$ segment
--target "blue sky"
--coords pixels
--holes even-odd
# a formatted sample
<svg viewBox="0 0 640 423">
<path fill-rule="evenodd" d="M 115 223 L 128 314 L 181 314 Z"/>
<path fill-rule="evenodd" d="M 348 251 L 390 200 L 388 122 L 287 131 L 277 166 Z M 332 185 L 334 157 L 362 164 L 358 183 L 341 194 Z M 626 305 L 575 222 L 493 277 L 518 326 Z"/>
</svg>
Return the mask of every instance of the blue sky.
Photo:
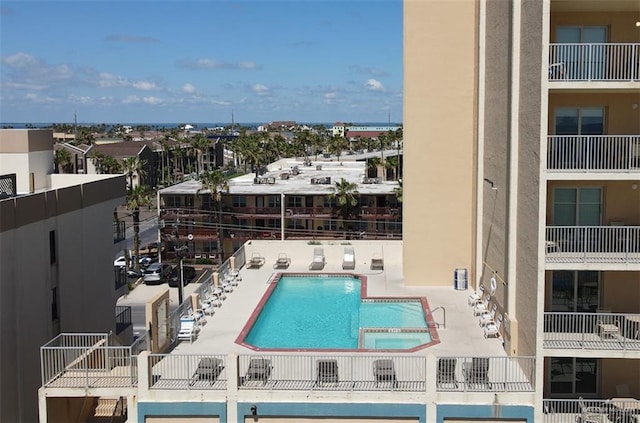
<svg viewBox="0 0 640 423">
<path fill-rule="evenodd" d="M 279 1 L 258 0 L 216 1 L 117 1 L 3 1 L 0 6 L 0 122 L 71 122 L 76 109 L 79 122 L 113 123 L 136 122 L 230 122 L 233 109 L 236 122 L 267 122 L 275 120 L 294 120 L 300 122 L 386 122 L 389 116 L 394 123 L 402 121 L 402 0 L 351 0 L 333 1 L 313 0 Z"/>
</svg>

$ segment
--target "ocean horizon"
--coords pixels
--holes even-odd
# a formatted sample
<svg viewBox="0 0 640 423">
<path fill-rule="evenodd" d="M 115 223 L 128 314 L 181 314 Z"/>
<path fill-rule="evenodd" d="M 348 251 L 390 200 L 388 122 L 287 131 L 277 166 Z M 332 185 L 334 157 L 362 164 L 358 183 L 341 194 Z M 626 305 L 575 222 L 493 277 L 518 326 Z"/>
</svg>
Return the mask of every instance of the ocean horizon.
<svg viewBox="0 0 640 423">
<path fill-rule="evenodd" d="M 88 126 L 104 124 L 108 126 L 118 125 L 135 127 L 143 125 L 149 126 L 154 130 L 169 129 L 173 129 L 186 124 L 192 125 L 194 129 L 203 128 L 211 128 L 229 126 L 232 122 L 168 122 L 161 123 L 155 122 L 151 123 L 143 122 L 114 122 L 110 123 L 104 122 L 78 122 L 77 126 Z M 0 122 L 0 128 L 26 129 L 28 125 L 34 128 L 51 128 L 54 124 L 59 125 L 65 124 L 73 126 L 74 122 L 55 122 L 51 123 L 37 122 Z M 402 123 L 392 122 L 353 122 L 353 126 L 398 126 Z M 262 125 L 268 124 L 270 122 L 235 122 L 234 125 L 243 127 L 256 128 Z M 299 125 L 322 125 L 330 129 L 335 122 L 295 122 Z"/>
</svg>

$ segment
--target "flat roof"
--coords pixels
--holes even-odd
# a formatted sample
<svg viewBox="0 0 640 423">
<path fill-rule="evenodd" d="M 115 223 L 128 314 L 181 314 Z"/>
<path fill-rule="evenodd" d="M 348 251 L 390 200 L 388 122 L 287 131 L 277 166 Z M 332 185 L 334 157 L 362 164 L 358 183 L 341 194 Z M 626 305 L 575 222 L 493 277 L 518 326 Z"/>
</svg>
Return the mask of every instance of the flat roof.
<svg viewBox="0 0 640 423">
<path fill-rule="evenodd" d="M 317 161 L 311 160 L 311 165 L 305 165 L 303 160 L 290 158 L 282 159 L 267 166 L 267 172 L 261 175 L 260 178 L 271 179 L 271 183 L 254 183 L 255 174 L 251 173 L 233 178 L 228 181 L 230 195 L 254 195 L 258 194 L 271 195 L 283 194 L 288 195 L 327 195 L 332 193 L 336 183 L 342 179 L 358 185 L 357 190 L 361 195 L 394 194 L 394 189 L 399 186 L 398 181 L 380 181 L 380 183 L 363 183 L 366 173 L 366 163 L 362 161 Z M 198 180 L 189 180 L 173 186 L 165 188 L 159 191 L 161 195 L 174 194 L 194 194 L 202 187 Z M 310 182 L 315 179 L 330 178 L 330 183 L 326 184 Z M 292 169 L 297 166 L 299 172 L 296 176 Z"/>
</svg>

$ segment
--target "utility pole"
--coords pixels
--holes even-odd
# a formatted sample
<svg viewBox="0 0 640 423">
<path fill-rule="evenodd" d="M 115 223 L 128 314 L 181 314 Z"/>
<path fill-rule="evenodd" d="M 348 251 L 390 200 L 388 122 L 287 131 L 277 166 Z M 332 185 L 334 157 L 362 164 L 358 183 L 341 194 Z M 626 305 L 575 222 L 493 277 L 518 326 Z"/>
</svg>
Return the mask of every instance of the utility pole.
<svg viewBox="0 0 640 423">
<path fill-rule="evenodd" d="M 179 304 L 183 303 L 184 276 L 183 269 L 183 260 L 185 252 L 189 247 L 186 245 L 180 245 L 179 230 L 180 219 L 178 217 L 175 224 L 173 225 L 174 229 L 174 234 L 176 238 L 176 246 L 174 246 L 174 250 L 178 259 L 180 274 L 178 295 L 179 297 Z"/>
</svg>

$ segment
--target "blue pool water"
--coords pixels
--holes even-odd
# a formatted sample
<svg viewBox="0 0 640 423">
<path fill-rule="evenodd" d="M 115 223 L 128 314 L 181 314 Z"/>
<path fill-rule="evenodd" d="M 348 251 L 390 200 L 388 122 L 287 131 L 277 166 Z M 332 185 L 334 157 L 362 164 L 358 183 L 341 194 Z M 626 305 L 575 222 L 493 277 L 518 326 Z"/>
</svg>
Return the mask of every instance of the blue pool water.
<svg viewBox="0 0 640 423">
<path fill-rule="evenodd" d="M 260 348 L 279 349 L 358 349 L 359 328 L 425 328 L 426 324 L 422 307 L 419 301 L 405 302 L 362 302 L 361 297 L 361 283 L 358 278 L 348 277 L 317 276 L 305 277 L 284 277 L 280 279 L 243 342 Z M 387 349 L 381 345 L 394 345 L 393 349 L 403 349 L 415 347 L 415 334 L 394 334 L 394 339 L 382 340 L 379 349 Z M 409 343 L 403 341 L 403 335 L 412 335 Z M 421 342 L 426 338 L 422 333 Z"/>
</svg>

